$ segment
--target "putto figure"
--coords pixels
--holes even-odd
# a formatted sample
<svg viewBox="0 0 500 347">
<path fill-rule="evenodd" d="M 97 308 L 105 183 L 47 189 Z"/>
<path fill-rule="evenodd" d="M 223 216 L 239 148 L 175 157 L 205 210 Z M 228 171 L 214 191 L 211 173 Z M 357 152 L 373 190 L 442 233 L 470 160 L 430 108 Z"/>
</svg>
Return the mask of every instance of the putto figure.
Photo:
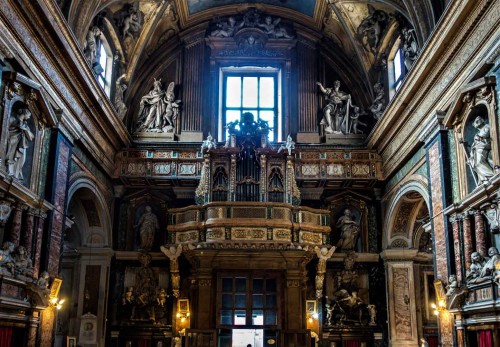
<svg viewBox="0 0 500 347">
<path fill-rule="evenodd" d="M 205 141 L 204 139 L 201 146 L 201 150 L 200 150 L 202 153 L 206 151 L 211 151 L 209 150 L 217 148 L 217 144 L 209 132 Z"/>
<path fill-rule="evenodd" d="M 23 175 L 22 170 L 25 163 L 27 151 L 29 147 L 29 142 L 33 140 L 34 136 L 29 127 L 27 121 L 30 119 L 31 115 L 30 111 L 26 108 L 22 108 L 18 110 L 17 115 L 12 115 L 9 120 L 9 136 L 7 146 L 6 162 L 8 174 L 19 180 L 23 180 Z"/>
<path fill-rule="evenodd" d="M 281 145 L 278 150 L 278 154 L 279 153 L 283 150 L 287 150 L 289 156 L 291 155 L 292 151 L 292 149 L 295 149 L 295 143 L 290 135 L 288 135 L 285 144 Z"/>
<path fill-rule="evenodd" d="M 175 122 L 179 114 L 179 109 L 181 100 L 175 100 L 174 90 L 175 86 L 174 82 L 170 83 L 166 91 L 162 90 L 161 79 L 155 79 L 153 85 L 153 90 L 152 90 L 141 98 L 138 120 L 137 132 L 175 132 Z"/>
<path fill-rule="evenodd" d="M 221 22 L 217 24 L 217 29 L 211 32 L 209 36 L 216 37 L 232 37 L 239 29 L 243 27 L 244 23 L 243 21 L 239 23 L 238 24 L 236 20 L 233 16 L 229 17 L 227 22 Z"/>
<path fill-rule="evenodd" d="M 263 28 L 266 34 L 271 37 L 276 38 L 293 38 L 293 36 L 291 36 L 287 33 L 286 29 L 280 26 L 279 24 L 281 20 L 281 18 L 277 18 L 273 20 L 271 16 L 266 16 L 264 20 L 264 23 L 258 23 L 257 25 L 262 28 Z"/>
<path fill-rule="evenodd" d="M 351 104 L 351 95 L 340 90 L 340 81 L 336 80 L 333 88 L 326 88 L 319 82 L 315 83 L 319 86 L 320 90 L 324 95 L 325 100 L 327 103 L 323 110 L 323 118 L 320 123 L 326 127 L 324 129 L 326 133 L 343 134 L 349 133 L 349 108 Z"/>
</svg>

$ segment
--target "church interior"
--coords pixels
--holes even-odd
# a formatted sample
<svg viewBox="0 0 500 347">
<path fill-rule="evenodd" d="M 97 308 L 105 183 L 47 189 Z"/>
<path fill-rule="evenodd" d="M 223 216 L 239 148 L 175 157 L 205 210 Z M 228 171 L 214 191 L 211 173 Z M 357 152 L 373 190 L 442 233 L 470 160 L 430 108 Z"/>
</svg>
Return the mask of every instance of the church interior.
<svg viewBox="0 0 500 347">
<path fill-rule="evenodd" d="M 0 347 L 8 347 L 426 347 L 500 347 L 500 84 L 500 0 L 1 0 L 0 13 Z"/>
</svg>

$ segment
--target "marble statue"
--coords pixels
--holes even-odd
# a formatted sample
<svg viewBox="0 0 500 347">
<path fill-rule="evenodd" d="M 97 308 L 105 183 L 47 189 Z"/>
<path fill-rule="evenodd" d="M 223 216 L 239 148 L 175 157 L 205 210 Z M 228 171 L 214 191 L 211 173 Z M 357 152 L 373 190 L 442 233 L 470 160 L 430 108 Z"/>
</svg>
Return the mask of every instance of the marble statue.
<svg viewBox="0 0 500 347">
<path fill-rule="evenodd" d="M 490 247 L 488 250 L 488 255 L 490 258 L 486 262 L 483 267 L 480 274 L 481 277 L 490 277 L 490 278 L 494 275 L 497 270 L 497 263 L 500 267 L 500 255 L 498 249 L 495 247 Z"/>
<path fill-rule="evenodd" d="M 376 315 L 377 311 L 376 310 L 376 306 L 373 304 L 369 304 L 371 305 L 367 305 L 367 308 L 369 313 L 370 319 L 369 325 L 374 326 L 376 325 Z"/>
<path fill-rule="evenodd" d="M 326 247 L 319 248 L 317 245 L 314 249 L 314 250 L 318 258 L 317 272 L 322 272 L 322 273 L 326 272 L 326 264 L 327 260 L 331 258 L 331 257 L 335 251 L 336 247 L 332 247 L 329 249 Z"/>
<path fill-rule="evenodd" d="M 29 142 L 34 140 L 34 133 L 31 131 L 27 122 L 31 116 L 31 112 L 26 108 L 22 108 L 17 111 L 17 115 L 12 115 L 9 119 L 9 131 L 7 145 L 6 162 L 8 174 L 19 180 L 23 180 L 23 175 L 22 170 L 25 163 L 27 150 L 29 147 Z"/>
<path fill-rule="evenodd" d="M 292 149 L 295 149 L 295 143 L 292 139 L 290 135 L 288 135 L 285 144 L 281 145 L 278 150 L 278 154 L 279 153 L 283 150 L 287 150 L 289 156 L 291 155 L 292 151 Z"/>
<path fill-rule="evenodd" d="M 161 79 L 157 80 L 155 78 L 153 85 L 153 90 L 152 90 L 141 98 L 138 119 L 138 131 L 151 132 L 174 132 L 175 128 L 175 122 L 179 114 L 179 109 L 181 100 L 175 100 L 174 90 L 175 86 L 174 82 L 170 83 L 166 91 L 162 90 L 161 85 Z"/>
<path fill-rule="evenodd" d="M 366 128 L 367 124 L 359 120 L 360 116 L 367 114 L 360 107 L 356 106 L 353 107 L 354 113 L 350 116 L 352 129 L 347 133 L 358 134 L 363 134 L 364 132 L 357 127 L 360 125 L 365 126 Z"/>
<path fill-rule="evenodd" d="M 17 279 L 18 278 L 26 281 L 33 282 L 33 276 L 34 270 L 32 262 L 28 255 L 25 247 L 21 245 L 17 247 L 13 257 L 15 268 L 14 266 L 14 271 Z"/>
<path fill-rule="evenodd" d="M 341 237 L 337 244 L 337 248 L 342 251 L 351 251 L 355 249 L 357 240 L 360 232 L 360 228 L 359 224 L 355 222 L 352 218 L 351 211 L 348 207 L 344 211 L 344 215 L 340 217 L 336 224 L 336 228 L 341 228 Z"/>
<path fill-rule="evenodd" d="M 425 338 L 420 338 L 420 343 L 419 347 L 429 347 L 429 345 L 427 341 L 426 342 Z"/>
<path fill-rule="evenodd" d="M 127 87 L 125 80 L 126 75 L 124 74 L 118 78 L 115 83 L 115 90 L 114 105 L 117 112 L 121 120 L 123 121 L 127 112 L 127 108 L 124 102 L 124 92 L 126 91 Z"/>
<path fill-rule="evenodd" d="M 333 88 L 326 88 L 319 82 L 315 83 L 319 86 L 320 90 L 324 95 L 325 100 L 327 104 L 323 109 L 323 118 L 320 123 L 326 127 L 324 129 L 326 133 L 343 134 L 348 133 L 349 128 L 349 110 L 351 103 L 351 95 L 339 90 L 340 88 L 340 81 L 336 80 Z"/>
<path fill-rule="evenodd" d="M 375 95 L 375 99 L 374 99 L 372 104 L 369 109 L 370 111 L 373 115 L 376 120 L 380 119 L 383 114 L 385 110 L 385 99 L 384 94 L 385 96 L 383 84 L 379 83 L 376 83 L 373 87 Z"/>
<path fill-rule="evenodd" d="M 43 271 L 36 282 L 36 283 L 40 288 L 44 289 L 48 289 L 50 280 L 50 276 L 48 272 L 47 271 Z"/>
<path fill-rule="evenodd" d="M 471 146 L 468 163 L 477 176 L 479 183 L 489 179 L 494 175 L 493 164 L 490 154 L 491 150 L 490 127 L 481 116 L 477 116 L 471 125 L 478 130 L 474 137 L 474 140 Z"/>
<path fill-rule="evenodd" d="M 204 140 L 203 140 L 200 151 L 203 153 L 206 149 L 206 151 L 211 151 L 209 150 L 213 149 L 217 148 L 217 145 L 215 141 L 212 137 L 210 133 L 211 132 L 209 132 L 206 139 Z"/>
<path fill-rule="evenodd" d="M 237 23 L 236 19 L 232 16 L 230 16 L 227 22 L 223 22 L 217 23 L 217 29 L 211 32 L 209 36 L 216 37 L 232 37 L 239 29 L 243 27 L 244 23 L 243 21 L 239 23 Z"/>
<path fill-rule="evenodd" d="M 257 25 L 262 28 L 263 28 L 265 33 L 269 36 L 275 38 L 293 38 L 293 36 L 291 36 L 287 33 L 286 29 L 278 25 L 280 24 L 281 18 L 277 18 L 273 20 L 271 16 L 266 16 L 264 20 L 264 23 L 258 23 Z"/>
<path fill-rule="evenodd" d="M 84 54 L 86 58 L 89 62 L 92 67 L 97 61 L 97 38 L 100 37 L 101 33 L 100 29 L 96 26 L 92 26 L 87 33 L 84 48 Z"/>
<path fill-rule="evenodd" d="M 483 268 L 485 265 L 485 261 L 483 257 L 477 252 L 473 252 L 471 255 L 471 264 L 469 270 L 467 271 L 466 282 L 468 284 L 475 284 L 483 282 L 489 279 L 487 278 L 482 278 L 481 275 Z"/>
<path fill-rule="evenodd" d="M 381 37 L 382 32 L 384 28 L 386 22 L 388 18 L 388 14 L 384 11 L 375 9 L 373 6 L 368 4 L 367 6 L 369 15 L 361 21 L 357 29 L 358 36 L 363 42 L 367 44 L 372 52 L 375 52 L 379 44 Z"/>
<path fill-rule="evenodd" d="M 446 293 L 446 297 L 450 297 L 456 293 L 459 287 L 458 285 L 458 281 L 456 275 L 450 275 L 449 278 L 448 282 L 449 282 L 447 287 L 445 288 L 447 289 Z"/>
<path fill-rule="evenodd" d="M 2 248 L 0 251 L 0 274 L 11 276 L 14 274 L 15 268 L 15 264 L 12 255 L 14 252 L 15 246 L 12 242 L 8 241 L 7 241 L 3 243 Z"/>
<path fill-rule="evenodd" d="M 122 33 L 123 35 L 123 39 L 129 37 L 133 39 L 134 38 L 133 33 L 136 33 L 140 31 L 142 26 L 141 23 L 141 19 L 137 3 L 129 9 L 129 13 L 128 14 L 125 18 L 123 22 L 123 29 Z"/>
<path fill-rule="evenodd" d="M 405 27 L 401 30 L 403 44 L 402 49 L 404 56 L 404 63 L 407 70 L 409 71 L 416 60 L 418 55 L 418 48 L 414 30 L 413 29 L 409 29 Z"/>
<path fill-rule="evenodd" d="M 357 288 L 357 283 L 358 276 L 357 271 L 353 270 L 355 262 L 355 257 L 354 253 L 350 253 L 345 257 L 344 262 L 344 269 L 340 272 L 337 273 L 334 279 L 335 281 L 336 289 L 342 289 L 353 290 Z"/>
<path fill-rule="evenodd" d="M 140 243 L 140 249 L 144 251 L 150 251 L 153 245 L 154 240 L 156 231 L 159 229 L 159 225 L 157 216 L 152 212 L 151 206 L 146 206 L 143 213 L 135 227 L 139 227 Z"/>
</svg>

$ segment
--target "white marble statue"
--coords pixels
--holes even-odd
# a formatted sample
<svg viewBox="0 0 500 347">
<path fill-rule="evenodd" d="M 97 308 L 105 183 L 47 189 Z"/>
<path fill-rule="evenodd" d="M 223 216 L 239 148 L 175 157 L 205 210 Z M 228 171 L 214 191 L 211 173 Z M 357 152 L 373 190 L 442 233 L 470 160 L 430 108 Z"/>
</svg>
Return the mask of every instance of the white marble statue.
<svg viewBox="0 0 500 347">
<path fill-rule="evenodd" d="M 12 114 L 9 120 L 9 133 L 8 137 L 6 159 L 7 171 L 9 175 L 20 180 L 24 179 L 22 171 L 26 158 L 26 153 L 31 141 L 34 139 L 34 134 L 30 129 L 27 121 L 31 116 L 30 111 L 26 108 L 22 108 L 18 110 L 17 115 Z"/>
<path fill-rule="evenodd" d="M 293 36 L 291 36 L 287 33 L 286 29 L 280 26 L 279 24 L 281 20 L 280 18 L 277 18 L 273 20 L 271 16 L 266 16 L 264 20 L 264 23 L 258 23 L 257 25 L 262 28 L 263 28 L 266 34 L 271 37 L 276 38 L 293 38 Z"/>
<path fill-rule="evenodd" d="M 97 38 L 101 35 L 101 31 L 100 30 L 97 26 L 92 26 L 87 33 L 84 48 L 84 54 L 92 67 L 97 61 Z"/>
<path fill-rule="evenodd" d="M 472 123 L 473 127 L 477 129 L 477 132 L 474 137 L 474 140 L 471 146 L 468 162 L 471 168 L 476 173 L 478 180 L 478 184 L 489 179 L 494 175 L 493 164 L 491 157 L 491 150 L 490 127 L 481 116 L 477 116 Z"/>
<path fill-rule="evenodd" d="M 344 215 L 340 217 L 336 224 L 336 228 L 341 228 L 341 237 L 337 244 L 337 249 L 344 251 L 351 251 L 355 249 L 360 230 L 359 224 L 355 222 L 352 218 L 351 210 L 347 207 L 344 211 Z"/>
<path fill-rule="evenodd" d="M 385 106 L 384 89 L 383 85 L 380 83 L 376 83 L 373 88 L 374 89 L 375 97 L 372 104 L 369 109 L 370 111 L 373 115 L 376 120 L 380 119 L 383 114 L 385 110 Z"/>
<path fill-rule="evenodd" d="M 285 144 L 281 145 L 278 150 L 278 154 L 279 153 L 283 150 L 287 150 L 289 156 L 291 155 L 292 151 L 292 149 L 295 149 L 295 143 L 290 135 L 288 135 Z"/>
<path fill-rule="evenodd" d="M 243 27 L 244 23 L 243 21 L 239 23 L 237 23 L 236 19 L 232 16 L 230 16 L 227 22 L 221 22 L 217 24 L 217 29 L 211 32 L 209 36 L 216 37 L 232 37 L 239 29 Z"/>
<path fill-rule="evenodd" d="M 179 107 L 182 100 L 175 100 L 174 90 L 175 86 L 174 82 L 170 83 L 166 91 L 162 90 L 161 83 L 161 79 L 157 80 L 155 78 L 153 85 L 153 90 L 152 90 L 141 98 L 138 120 L 137 132 L 175 132 L 175 122 L 179 114 Z"/>
<path fill-rule="evenodd" d="M 141 20 L 141 16 L 138 8 L 138 4 L 136 2 L 130 9 L 128 14 L 125 18 L 123 22 L 123 39 L 129 37 L 133 39 L 134 38 L 133 33 L 136 33 L 140 31 L 142 27 Z"/>
<path fill-rule="evenodd" d="M 336 80 L 333 88 L 326 88 L 319 82 L 315 83 L 319 86 L 320 90 L 324 95 L 325 100 L 327 104 L 323 109 L 323 118 L 320 123 L 326 127 L 324 129 L 326 133 L 342 134 L 342 133 L 346 134 L 350 128 L 349 121 L 349 110 L 351 103 L 351 95 L 339 90 L 340 88 L 340 81 Z"/>
<path fill-rule="evenodd" d="M 206 151 L 211 151 L 209 150 L 217 148 L 217 145 L 215 141 L 209 132 L 206 139 L 202 141 L 201 150 L 199 150 L 203 153 L 206 149 Z"/>
</svg>

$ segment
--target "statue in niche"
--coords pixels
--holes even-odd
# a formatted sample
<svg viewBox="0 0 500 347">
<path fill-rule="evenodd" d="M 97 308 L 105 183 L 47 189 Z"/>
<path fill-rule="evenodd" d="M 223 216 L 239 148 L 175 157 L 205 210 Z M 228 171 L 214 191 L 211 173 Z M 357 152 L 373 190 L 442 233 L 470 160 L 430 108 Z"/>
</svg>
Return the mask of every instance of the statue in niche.
<svg viewBox="0 0 500 347">
<path fill-rule="evenodd" d="M 31 131 L 27 122 L 30 119 L 31 115 L 30 111 L 26 108 L 21 108 L 17 111 L 17 115 L 12 115 L 9 119 L 9 131 L 7 147 L 6 160 L 8 174 L 19 180 L 23 180 L 23 175 L 22 170 L 25 163 L 27 150 L 29 146 L 29 142 L 34 140 L 34 135 Z"/>
<path fill-rule="evenodd" d="M 84 47 L 84 54 L 91 66 L 95 66 L 94 65 L 97 61 L 97 40 L 100 36 L 101 34 L 101 30 L 96 26 L 92 26 L 87 33 L 86 37 L 86 41 Z"/>
<path fill-rule="evenodd" d="M 211 132 L 209 132 L 206 139 L 204 140 L 203 140 L 200 151 L 203 153 L 206 149 L 206 151 L 211 151 L 209 150 L 213 149 L 217 148 L 217 145 L 215 141 L 212 137 L 210 133 Z"/>
<path fill-rule="evenodd" d="M 362 122 L 359 120 L 360 116 L 368 114 L 366 112 L 359 107 L 357 106 L 353 106 L 354 114 L 350 116 L 351 120 L 352 129 L 353 130 L 348 133 L 357 134 L 363 134 L 364 132 L 358 128 L 360 124 L 361 125 L 366 127 L 367 125 L 366 123 Z"/>
<path fill-rule="evenodd" d="M 351 104 L 351 95 L 339 90 L 340 88 L 340 81 L 336 80 L 333 88 L 326 88 L 319 82 L 315 83 L 319 86 L 320 90 L 324 95 L 325 100 L 327 104 L 323 109 L 323 118 L 319 124 L 326 126 L 324 129 L 326 133 L 342 134 L 348 133 L 349 129 L 349 108 Z"/>
<path fill-rule="evenodd" d="M 15 274 L 16 278 L 29 282 L 33 282 L 33 275 L 34 271 L 32 262 L 28 255 L 25 246 L 18 246 L 14 254 L 13 258 L 15 266 Z"/>
<path fill-rule="evenodd" d="M 407 70 L 409 71 L 416 60 L 418 55 L 418 48 L 414 30 L 404 27 L 401 32 L 402 34 L 402 38 L 403 44 L 402 49 L 404 56 L 404 63 Z"/>
<path fill-rule="evenodd" d="M 124 18 L 123 23 L 123 29 L 122 31 L 124 40 L 128 37 L 132 39 L 134 38 L 133 33 L 137 33 L 141 30 L 142 26 L 141 21 L 141 16 L 138 3 L 134 3 L 128 10 L 128 15 Z"/>
<path fill-rule="evenodd" d="M 278 150 L 278 154 L 279 153 L 283 150 L 287 150 L 289 156 L 291 155 L 292 151 L 292 149 L 295 149 L 295 143 L 290 135 L 288 135 L 285 144 L 281 145 Z"/>
<path fill-rule="evenodd" d="M 230 16 L 227 22 L 221 22 L 217 23 L 217 29 L 211 32 L 209 36 L 216 37 L 232 37 L 238 30 L 244 26 L 244 21 L 237 23 L 237 22 L 235 18 L 236 17 Z"/>
<path fill-rule="evenodd" d="M 161 86 L 161 79 L 157 80 L 155 78 L 153 85 L 153 90 L 152 90 L 141 98 L 138 120 L 138 131 L 151 132 L 175 132 L 175 122 L 179 114 L 179 107 L 182 100 L 175 100 L 174 90 L 175 86 L 175 82 L 171 82 L 168 87 L 166 93 Z"/>
<path fill-rule="evenodd" d="M 377 311 L 376 310 L 376 306 L 373 304 L 369 304 L 371 305 L 367 305 L 368 310 L 370 318 L 369 326 L 373 326 L 377 325 L 376 322 L 376 315 Z"/>
<path fill-rule="evenodd" d="M 117 112 L 121 120 L 123 121 L 127 112 L 127 108 L 124 102 L 124 92 L 126 91 L 127 87 L 125 80 L 126 75 L 124 74 L 118 78 L 115 83 L 115 90 L 114 105 Z"/>
<path fill-rule="evenodd" d="M 12 242 L 8 241 L 5 241 L 2 246 L 2 250 L 0 250 L 0 274 L 4 275 L 11 276 L 14 274 L 15 270 L 15 264 L 12 255 L 14 252 L 15 246 Z"/>
<path fill-rule="evenodd" d="M 376 83 L 373 88 L 375 93 L 375 99 L 374 99 L 372 104 L 369 109 L 370 111 L 373 115 L 376 120 L 380 119 L 383 114 L 385 110 L 384 89 L 383 85 L 380 83 Z"/>
<path fill-rule="evenodd" d="M 135 228 L 139 227 L 140 243 L 140 250 L 146 251 L 150 251 L 153 245 L 155 234 L 159 227 L 158 219 L 156 215 L 152 211 L 151 206 L 146 206 L 143 213 L 138 222 Z"/>
<path fill-rule="evenodd" d="M 337 248 L 342 251 L 351 251 L 355 249 L 357 240 L 360 233 L 360 228 L 359 224 L 355 222 L 352 218 L 352 214 L 350 209 L 346 208 L 344 211 L 344 215 L 340 217 L 336 224 L 336 228 L 341 228 L 341 237 L 337 244 Z"/>
<path fill-rule="evenodd" d="M 286 29 L 278 25 L 280 24 L 281 18 L 277 18 L 273 20 L 271 16 L 266 16 L 264 20 L 264 23 L 259 23 L 256 25 L 262 28 L 263 28 L 265 33 L 269 36 L 273 38 L 293 38 L 293 36 L 291 36 L 287 33 Z"/>
<path fill-rule="evenodd" d="M 381 38 L 381 35 L 386 25 L 386 23 L 389 17 L 385 11 L 375 9 L 374 6 L 367 4 L 369 16 L 362 20 L 357 29 L 358 36 L 364 44 L 367 44 L 372 52 L 376 52 L 378 46 Z"/>
<path fill-rule="evenodd" d="M 477 252 L 473 252 L 471 255 L 471 264 L 469 269 L 467 272 L 466 281 L 468 285 L 470 284 L 474 284 L 481 283 L 489 279 L 487 278 L 483 278 L 481 277 L 481 273 L 486 262 L 485 261 L 483 257 Z"/>
<path fill-rule="evenodd" d="M 471 146 L 470 153 L 468 160 L 468 164 L 477 176 L 479 183 L 487 180 L 494 175 L 493 162 L 490 156 L 491 148 L 490 127 L 481 116 L 477 116 L 471 125 L 478 130 L 474 136 L 474 140 Z"/>
</svg>

